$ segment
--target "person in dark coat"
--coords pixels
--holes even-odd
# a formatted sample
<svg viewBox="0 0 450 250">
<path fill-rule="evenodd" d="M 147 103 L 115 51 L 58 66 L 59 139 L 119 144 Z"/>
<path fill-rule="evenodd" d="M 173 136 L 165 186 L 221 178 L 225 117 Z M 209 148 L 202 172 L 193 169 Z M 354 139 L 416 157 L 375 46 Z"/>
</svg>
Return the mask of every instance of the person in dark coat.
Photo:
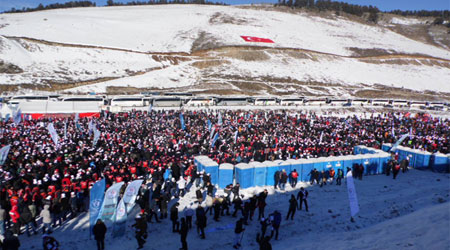
<svg viewBox="0 0 450 250">
<path fill-rule="evenodd" d="M 198 206 L 198 207 L 196 210 L 196 216 L 197 222 L 196 220 L 197 228 L 197 233 L 199 233 L 201 238 L 201 239 L 205 239 L 205 235 L 204 228 L 206 227 L 207 223 L 207 219 L 205 211 L 203 207 L 202 206 Z"/>
<path fill-rule="evenodd" d="M 250 198 L 250 212 L 249 217 L 252 222 L 254 214 L 254 213 L 256 209 L 257 201 L 257 197 L 258 196 L 254 195 Z"/>
<path fill-rule="evenodd" d="M 96 223 L 93 228 L 93 232 L 95 239 L 97 242 L 97 246 L 98 250 L 104 250 L 104 241 L 107 230 L 106 226 L 105 225 L 101 219 L 98 219 Z"/>
<path fill-rule="evenodd" d="M 145 244 L 147 236 L 147 222 L 144 216 L 140 214 L 139 213 L 136 217 L 136 223 L 131 226 L 136 228 L 135 234 L 136 232 L 135 236 L 139 246 L 138 249 L 142 249 L 144 244 Z"/>
<path fill-rule="evenodd" d="M 289 209 L 288 213 L 286 217 L 286 219 L 287 221 L 290 215 L 292 221 L 295 214 L 296 209 L 297 211 L 297 201 L 294 195 L 292 194 L 291 193 L 291 197 L 289 201 Z"/>
<path fill-rule="evenodd" d="M 270 243 L 271 236 L 266 236 L 262 235 L 262 237 L 258 232 L 256 239 L 256 240 L 260 247 L 259 249 L 262 250 L 272 250 L 272 247 Z"/>
<path fill-rule="evenodd" d="M 342 169 L 338 169 L 336 183 L 336 185 L 341 185 L 341 181 L 343 177 L 343 171 Z"/>
<path fill-rule="evenodd" d="M 170 219 L 172 222 L 172 228 L 173 232 L 178 232 L 179 230 L 178 213 L 178 209 L 179 203 L 177 202 L 171 207 L 170 212 Z"/>
<path fill-rule="evenodd" d="M 274 175 L 274 189 L 277 189 L 278 183 L 279 185 L 280 177 L 280 172 L 278 171 L 276 171 Z"/>
<path fill-rule="evenodd" d="M 276 209 L 273 214 L 270 215 L 271 220 L 273 229 L 271 237 L 272 237 L 274 233 L 275 231 L 275 240 L 278 240 L 279 228 L 281 223 L 282 217 L 281 219 L 281 215 Z"/>
<path fill-rule="evenodd" d="M 397 176 L 400 171 L 400 164 L 396 163 L 394 166 L 393 171 L 393 179 L 396 179 Z"/>
<path fill-rule="evenodd" d="M 267 197 L 268 193 L 269 192 L 265 189 L 264 191 L 259 194 L 257 201 L 257 207 L 259 208 L 259 212 L 258 219 L 259 221 L 263 216 L 264 218 L 264 210 L 266 205 L 266 201 L 265 201 Z"/>
<path fill-rule="evenodd" d="M 18 250 L 20 246 L 20 242 L 18 238 L 18 237 L 13 235 L 12 231 L 8 230 L 7 230 L 5 234 L 5 239 L 3 240 L 2 247 L 3 250 Z"/>
<path fill-rule="evenodd" d="M 29 238 L 32 234 L 36 234 L 36 232 L 35 228 L 33 224 L 33 217 L 31 212 L 28 206 L 25 205 L 23 208 L 20 219 L 21 219 L 22 224 L 25 225 L 26 231 Z"/>
<path fill-rule="evenodd" d="M 300 204 L 299 206 L 299 210 L 302 210 L 302 203 L 304 203 L 305 204 L 306 212 L 308 212 L 308 202 L 307 204 L 308 191 L 306 190 L 302 187 L 301 187 L 299 192 L 297 196 L 297 200 L 298 199 Z"/>
<path fill-rule="evenodd" d="M 186 240 L 188 232 L 188 226 L 185 220 L 185 218 L 181 218 L 181 223 L 180 232 L 180 239 L 182 244 L 182 248 L 179 249 L 182 250 L 188 250 L 187 242 Z"/>
<path fill-rule="evenodd" d="M 242 234 L 245 230 L 243 224 L 244 221 L 242 217 L 241 219 L 240 219 L 236 222 L 235 231 L 235 244 L 232 246 L 236 249 L 240 247 L 241 246 L 240 241 L 241 243 Z"/>
</svg>

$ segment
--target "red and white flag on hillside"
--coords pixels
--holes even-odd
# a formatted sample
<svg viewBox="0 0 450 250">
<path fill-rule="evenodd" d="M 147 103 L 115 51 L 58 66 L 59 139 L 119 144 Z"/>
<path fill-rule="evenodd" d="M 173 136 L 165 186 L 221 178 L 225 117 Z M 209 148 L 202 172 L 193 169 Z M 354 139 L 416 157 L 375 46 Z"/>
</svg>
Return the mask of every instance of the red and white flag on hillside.
<svg viewBox="0 0 450 250">
<path fill-rule="evenodd" d="M 247 42 L 256 42 L 269 43 L 273 43 L 275 42 L 270 39 L 266 38 L 255 37 L 249 36 L 241 36 L 241 38 L 242 38 Z"/>
</svg>

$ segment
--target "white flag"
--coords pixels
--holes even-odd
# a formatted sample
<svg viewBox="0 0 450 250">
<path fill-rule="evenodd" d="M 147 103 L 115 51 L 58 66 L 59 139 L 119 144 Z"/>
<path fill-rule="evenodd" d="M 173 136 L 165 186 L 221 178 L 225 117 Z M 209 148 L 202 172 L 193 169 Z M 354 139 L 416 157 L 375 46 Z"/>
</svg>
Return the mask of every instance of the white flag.
<svg viewBox="0 0 450 250">
<path fill-rule="evenodd" d="M 97 143 L 99 138 L 100 138 L 100 134 L 101 134 L 99 130 L 94 126 L 93 131 L 94 129 L 94 134 L 93 145 L 94 147 Z"/>
<path fill-rule="evenodd" d="M 52 139 L 56 146 L 60 145 L 59 144 L 59 138 L 58 134 L 57 134 L 55 129 L 53 123 L 50 123 L 47 127 L 48 130 L 50 134 Z"/>
<path fill-rule="evenodd" d="M 321 143 L 323 138 L 323 131 L 322 131 L 320 136 L 320 140 L 319 143 Z"/>
<path fill-rule="evenodd" d="M 67 118 L 64 123 L 64 138 L 66 141 L 67 137 Z"/>
<path fill-rule="evenodd" d="M 352 171 L 349 171 L 346 176 L 347 178 L 347 187 L 349 200 L 350 206 L 351 215 L 352 217 L 356 215 L 359 211 L 359 207 L 357 197 L 356 190 L 354 184 L 353 176 L 352 175 Z"/>
<path fill-rule="evenodd" d="M 3 165 L 6 160 L 11 146 L 9 145 L 5 146 L 0 149 L 0 165 Z"/>
</svg>

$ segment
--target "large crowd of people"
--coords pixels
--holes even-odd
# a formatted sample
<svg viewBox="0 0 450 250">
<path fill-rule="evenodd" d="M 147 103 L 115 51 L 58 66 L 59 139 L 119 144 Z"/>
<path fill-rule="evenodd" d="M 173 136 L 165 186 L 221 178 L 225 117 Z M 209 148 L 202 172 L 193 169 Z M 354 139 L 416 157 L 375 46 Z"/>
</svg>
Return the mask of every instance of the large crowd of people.
<svg viewBox="0 0 450 250">
<path fill-rule="evenodd" d="M 207 190 L 209 195 L 205 198 L 212 212 L 217 201 L 211 198 L 214 187 L 208 175 L 198 171 L 193 163 L 193 156 L 206 155 L 220 164 L 295 158 L 311 158 L 352 154 L 354 146 L 361 145 L 380 148 L 382 143 L 394 143 L 402 134 L 411 133 L 410 137 L 403 142 L 404 146 L 434 152 L 450 153 L 450 121 L 423 115 L 412 116 L 404 113 L 366 114 L 341 118 L 334 116 L 319 116 L 312 112 L 259 110 L 255 111 L 213 111 L 203 110 L 193 111 L 166 111 L 114 113 L 103 112 L 100 118 L 45 118 L 37 120 L 24 120 L 16 125 L 13 120 L 0 121 L 0 146 L 12 145 L 6 162 L 0 166 L 0 234 L 5 236 L 18 235 L 25 231 L 29 236 L 40 230 L 44 233 L 49 233 L 67 220 L 87 211 L 89 204 L 89 188 L 97 179 L 106 178 L 107 187 L 116 182 L 128 182 L 135 179 L 145 179 L 152 190 L 151 197 L 141 199 L 138 203 L 146 214 L 157 216 L 156 211 L 160 210 L 160 219 L 166 218 L 169 211 L 172 220 L 172 209 L 167 207 L 172 196 L 183 196 L 188 181 Z M 49 122 L 53 124 L 60 138 L 57 145 L 52 139 L 47 129 Z M 94 126 L 101 134 L 94 146 Z M 250 200 L 248 211 L 257 206 L 263 201 L 254 203 Z M 195 215 L 206 216 L 208 211 L 197 211 Z M 189 222 L 185 221 L 180 229 L 185 230 Z M 246 209 L 244 204 L 237 204 L 238 208 Z M 263 235 L 258 241 L 265 243 Z M 227 191 L 237 194 L 236 189 Z M 202 233 L 202 227 L 197 225 L 198 229 Z M 174 224 L 174 232 L 178 229 Z"/>
</svg>

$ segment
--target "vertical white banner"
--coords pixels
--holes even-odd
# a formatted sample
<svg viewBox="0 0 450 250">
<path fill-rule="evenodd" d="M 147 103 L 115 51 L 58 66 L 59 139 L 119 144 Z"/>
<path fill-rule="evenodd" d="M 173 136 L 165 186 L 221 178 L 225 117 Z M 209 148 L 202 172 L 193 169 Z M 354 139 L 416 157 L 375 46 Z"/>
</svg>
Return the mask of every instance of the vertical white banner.
<svg viewBox="0 0 450 250">
<path fill-rule="evenodd" d="M 354 181 L 351 170 L 349 171 L 346 176 L 347 178 L 347 187 L 349 200 L 350 206 L 351 215 L 352 217 L 356 215 L 359 211 L 359 207 L 357 197 L 356 190 L 354 185 Z"/>
<path fill-rule="evenodd" d="M 59 137 L 54 127 L 53 123 L 49 123 L 51 124 L 48 124 L 47 128 L 55 145 L 58 146 L 59 144 Z"/>
</svg>

